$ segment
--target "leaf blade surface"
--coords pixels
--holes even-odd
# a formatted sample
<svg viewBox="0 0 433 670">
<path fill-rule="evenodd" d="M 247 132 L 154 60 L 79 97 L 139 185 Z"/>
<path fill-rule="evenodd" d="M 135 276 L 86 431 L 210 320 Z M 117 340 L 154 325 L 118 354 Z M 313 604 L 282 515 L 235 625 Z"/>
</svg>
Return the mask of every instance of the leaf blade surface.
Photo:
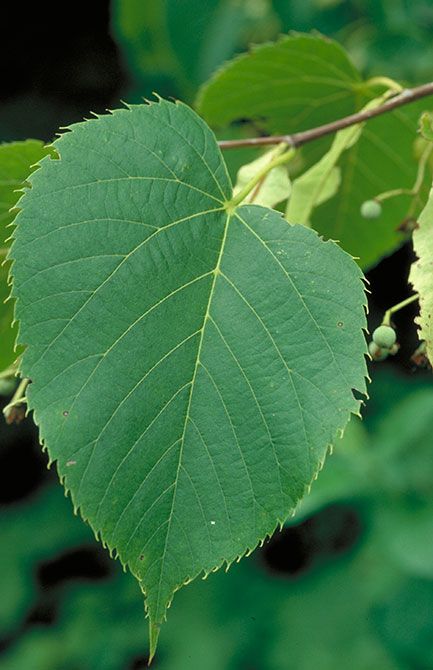
<svg viewBox="0 0 433 670">
<path fill-rule="evenodd" d="M 152 648 L 174 591 L 202 572 L 207 573 L 253 549 L 287 517 L 322 465 L 328 447 L 360 406 L 352 390 L 365 391 L 364 293 L 361 273 L 351 258 L 332 242 L 323 242 L 314 231 L 288 224 L 277 212 L 254 205 L 230 209 L 231 186 L 222 156 L 208 127 L 187 106 L 161 101 L 157 104 L 136 106 L 74 126 L 54 144 L 60 160 L 44 159 L 21 203 L 12 253 L 14 286 L 21 342 L 27 345 L 20 372 L 33 380 L 27 395 L 43 440 L 83 517 L 138 578 L 145 595 L 152 626 Z"/>
</svg>

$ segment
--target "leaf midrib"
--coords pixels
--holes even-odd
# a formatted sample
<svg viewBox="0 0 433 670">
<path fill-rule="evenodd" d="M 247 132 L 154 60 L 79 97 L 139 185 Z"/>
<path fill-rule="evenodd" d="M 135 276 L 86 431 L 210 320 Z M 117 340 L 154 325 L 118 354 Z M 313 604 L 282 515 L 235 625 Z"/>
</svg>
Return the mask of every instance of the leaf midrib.
<svg viewBox="0 0 433 670">
<path fill-rule="evenodd" d="M 171 509 L 169 514 L 166 534 L 163 552 L 160 563 L 159 579 L 157 593 L 157 599 L 154 612 L 158 613 L 160 602 L 161 586 L 164 573 L 165 561 L 170 533 L 171 526 L 173 518 L 176 499 L 176 495 L 179 476 L 182 466 L 182 462 L 186 431 L 187 426 L 190 416 L 191 407 L 198 370 L 200 363 L 200 357 L 207 323 L 210 317 L 210 309 L 215 290 L 217 279 L 220 273 L 220 268 L 227 237 L 230 222 L 234 213 L 227 213 L 226 222 L 224 228 L 221 242 L 221 246 L 216 265 L 213 271 L 213 279 L 205 312 L 198 345 L 196 359 L 191 382 L 182 435 L 180 439 L 180 445 L 178 462 L 174 485 Z"/>
</svg>

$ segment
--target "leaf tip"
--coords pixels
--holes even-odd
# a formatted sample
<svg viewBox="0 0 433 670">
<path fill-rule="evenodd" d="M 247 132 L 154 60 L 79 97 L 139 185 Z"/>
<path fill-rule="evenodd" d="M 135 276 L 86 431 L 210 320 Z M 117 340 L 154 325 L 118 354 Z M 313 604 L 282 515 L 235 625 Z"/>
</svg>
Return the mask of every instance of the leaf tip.
<svg viewBox="0 0 433 670">
<path fill-rule="evenodd" d="M 157 624 L 150 620 L 149 625 L 149 656 L 148 665 L 150 666 L 154 658 L 156 651 L 159 637 L 160 629 L 160 625 Z"/>
</svg>

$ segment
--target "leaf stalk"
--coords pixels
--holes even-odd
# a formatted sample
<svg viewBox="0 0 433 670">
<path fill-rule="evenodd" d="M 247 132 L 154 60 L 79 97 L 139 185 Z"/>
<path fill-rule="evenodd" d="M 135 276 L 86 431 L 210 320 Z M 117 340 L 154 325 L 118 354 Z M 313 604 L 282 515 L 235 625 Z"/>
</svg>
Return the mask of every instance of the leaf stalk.
<svg viewBox="0 0 433 670">
<path fill-rule="evenodd" d="M 384 325 L 390 325 L 391 317 L 395 312 L 399 311 L 405 307 L 419 299 L 419 294 L 415 292 L 415 294 L 388 309 L 385 313 L 382 323 Z"/>
<path fill-rule="evenodd" d="M 226 209 L 230 211 L 236 208 L 249 194 L 267 175 L 271 170 L 280 165 L 288 163 L 294 156 L 295 152 L 294 148 L 287 149 L 287 145 L 283 141 L 278 149 L 274 158 L 260 170 L 253 177 L 226 205 Z"/>
</svg>

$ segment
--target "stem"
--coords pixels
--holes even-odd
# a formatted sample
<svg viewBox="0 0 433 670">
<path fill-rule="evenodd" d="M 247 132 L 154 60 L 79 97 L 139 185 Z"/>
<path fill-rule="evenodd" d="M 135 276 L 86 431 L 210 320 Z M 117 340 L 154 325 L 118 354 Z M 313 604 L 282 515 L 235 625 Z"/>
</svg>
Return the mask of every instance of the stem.
<svg viewBox="0 0 433 670">
<path fill-rule="evenodd" d="M 416 194 L 413 189 L 405 188 L 397 188 L 381 193 L 372 199 L 380 203 L 388 199 L 401 195 L 414 195 Z"/>
<path fill-rule="evenodd" d="M 287 149 L 285 142 L 281 144 L 274 159 L 272 160 L 259 171 L 254 176 L 227 204 L 227 209 L 233 209 L 242 202 L 255 187 L 256 185 L 260 183 L 269 172 L 274 168 L 290 161 L 293 157 L 295 152 L 293 148 Z"/>
<path fill-rule="evenodd" d="M 347 127 L 363 122 L 375 117 L 391 111 L 397 108 L 433 94 L 433 82 L 428 83 L 411 89 L 405 89 L 388 100 L 381 106 L 356 113 L 306 131 L 290 134 L 232 140 L 223 140 L 218 143 L 221 149 L 224 150 L 250 146 L 255 147 L 265 146 L 283 143 L 292 147 L 298 147 L 322 137 L 336 132 Z"/>
<path fill-rule="evenodd" d="M 404 90 L 401 84 L 390 78 L 385 76 L 376 76 L 369 79 L 365 82 L 368 87 L 383 86 L 387 88 L 391 91 L 398 93 L 402 92 Z"/>
<path fill-rule="evenodd" d="M 15 363 L 0 372 L 0 379 L 6 379 L 17 376 L 16 375 L 17 369 L 18 367 L 16 363 Z"/>
<path fill-rule="evenodd" d="M 6 405 L 3 410 L 3 413 L 7 423 L 11 423 L 14 419 L 14 408 L 25 403 L 26 402 L 25 393 L 27 387 L 30 381 L 28 378 L 23 378 L 17 388 L 11 400 L 11 402 Z"/>
<path fill-rule="evenodd" d="M 425 175 L 425 169 L 429 158 L 433 150 L 433 143 L 429 143 L 422 154 L 419 161 L 417 174 L 415 182 L 412 188 L 398 188 L 381 193 L 373 198 L 378 202 L 382 202 L 390 198 L 401 195 L 418 195 L 423 183 Z"/>
<path fill-rule="evenodd" d="M 419 299 L 419 294 L 417 293 L 408 298 L 393 306 L 386 311 L 382 323 L 384 325 L 390 325 L 391 315 L 400 310 Z"/>
<path fill-rule="evenodd" d="M 424 181 L 426 167 L 433 150 L 433 143 L 429 143 L 428 145 L 422 154 L 419 162 L 419 166 L 416 180 L 412 190 L 416 196 L 420 190 Z"/>
</svg>

